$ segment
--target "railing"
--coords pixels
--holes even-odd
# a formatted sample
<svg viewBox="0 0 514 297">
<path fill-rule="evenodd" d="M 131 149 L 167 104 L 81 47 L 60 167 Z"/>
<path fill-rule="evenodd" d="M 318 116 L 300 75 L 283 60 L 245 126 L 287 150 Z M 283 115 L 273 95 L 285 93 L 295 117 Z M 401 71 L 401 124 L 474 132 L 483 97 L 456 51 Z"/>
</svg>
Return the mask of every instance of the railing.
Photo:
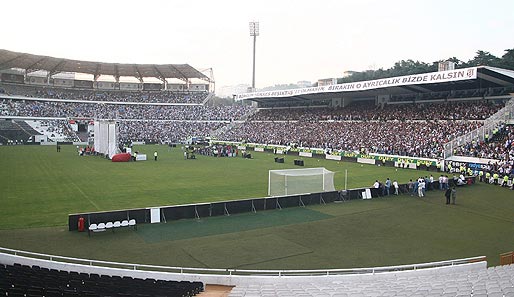
<svg viewBox="0 0 514 297">
<path fill-rule="evenodd" d="M 514 257 L 514 252 L 510 251 L 511 252 L 508 252 L 500 254 L 500 265 L 509 265 L 513 263 Z"/>
<path fill-rule="evenodd" d="M 363 268 L 341 269 L 292 270 L 251 270 L 229 269 L 197 268 L 192 268 L 165 266 L 150 265 L 126 263 L 85 259 L 44 254 L 5 248 L 0 248 L 0 253 L 8 254 L 61 263 L 86 265 L 93 267 L 103 267 L 121 269 L 127 269 L 141 271 L 153 271 L 186 274 L 226 275 L 251 276 L 320 276 L 341 275 L 364 274 L 372 274 L 388 272 L 409 271 L 414 271 L 419 269 L 443 267 L 486 261 L 486 257 L 482 256 L 460 259 L 425 263 L 394 266 Z"/>
<path fill-rule="evenodd" d="M 503 108 L 487 119 L 484 122 L 483 126 L 468 133 L 464 135 L 458 137 L 444 144 L 444 148 L 443 155 L 445 159 L 453 156 L 453 152 L 455 148 L 462 146 L 473 141 L 484 141 L 487 135 L 492 138 L 492 131 L 497 128 L 502 124 L 508 122 L 509 120 L 514 118 L 514 99 L 511 98 L 506 104 L 504 108 Z"/>
</svg>

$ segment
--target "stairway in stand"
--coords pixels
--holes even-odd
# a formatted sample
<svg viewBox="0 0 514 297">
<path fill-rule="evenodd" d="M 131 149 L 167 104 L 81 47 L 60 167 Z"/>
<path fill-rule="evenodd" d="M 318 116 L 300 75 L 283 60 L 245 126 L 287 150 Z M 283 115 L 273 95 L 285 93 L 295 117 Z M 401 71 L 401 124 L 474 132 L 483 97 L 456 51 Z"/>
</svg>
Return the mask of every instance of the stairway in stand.
<svg viewBox="0 0 514 297">
<path fill-rule="evenodd" d="M 212 285 L 207 284 L 204 291 L 199 294 L 198 294 L 194 296 L 201 297 L 225 297 L 229 296 L 230 293 L 233 287 L 233 286 Z"/>
<path fill-rule="evenodd" d="M 88 132 L 82 131 L 80 132 L 76 132 L 77 137 L 79 138 L 81 142 L 87 142 L 88 140 Z"/>
</svg>

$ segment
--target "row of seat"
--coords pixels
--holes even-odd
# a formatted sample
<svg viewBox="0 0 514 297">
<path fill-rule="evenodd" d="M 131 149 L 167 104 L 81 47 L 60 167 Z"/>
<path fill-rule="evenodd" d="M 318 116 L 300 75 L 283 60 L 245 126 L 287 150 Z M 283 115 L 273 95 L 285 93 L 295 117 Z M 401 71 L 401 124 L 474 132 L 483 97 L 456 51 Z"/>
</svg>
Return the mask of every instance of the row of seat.
<svg viewBox="0 0 514 297">
<path fill-rule="evenodd" d="M 94 223 L 89 225 L 88 230 L 89 236 L 91 232 L 101 232 L 109 229 L 114 231 L 116 228 L 127 227 L 134 227 L 135 230 L 137 230 L 137 226 L 136 221 L 135 219 L 131 219 L 129 220 L 117 221 L 113 222 L 101 223 L 96 224 Z"/>
<path fill-rule="evenodd" d="M 203 283 L 199 282 L 177 281 L 149 279 L 92 274 L 63 271 L 35 266 L 30 266 L 17 264 L 11 265 L 6 265 L 0 264 L 0 296 L 4 296 L 37 297 L 41 296 L 50 297 L 62 297 L 66 296 L 75 297 L 83 296 L 90 297 L 111 297 L 118 296 L 123 297 L 184 296 L 194 296 L 203 290 Z"/>
<path fill-rule="evenodd" d="M 372 276 L 368 278 L 343 278 L 334 281 L 304 282 L 293 283 L 259 284 L 260 283 L 239 285 L 232 289 L 229 297 L 321 297 L 353 297 L 357 296 L 386 297 L 398 296 L 435 297 L 443 296 L 448 297 L 514 297 L 514 265 L 508 265 L 479 270 L 464 270 L 449 272 L 442 271 L 436 274 L 420 274 L 416 271 L 399 274 L 388 274 Z"/>
</svg>

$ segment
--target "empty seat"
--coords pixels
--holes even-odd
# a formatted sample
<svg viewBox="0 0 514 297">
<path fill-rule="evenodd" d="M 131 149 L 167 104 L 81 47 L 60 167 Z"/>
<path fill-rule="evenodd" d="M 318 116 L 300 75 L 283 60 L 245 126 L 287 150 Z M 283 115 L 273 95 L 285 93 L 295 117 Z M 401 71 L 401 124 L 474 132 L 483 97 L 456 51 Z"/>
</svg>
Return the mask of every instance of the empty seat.
<svg viewBox="0 0 514 297">
<path fill-rule="evenodd" d="M 88 234 L 89 236 L 91 231 L 95 232 L 99 229 L 98 228 L 97 224 L 90 224 L 88 228 Z"/>
<path fill-rule="evenodd" d="M 121 227 L 121 225 L 120 221 L 116 221 L 113 223 L 113 227 L 116 228 L 117 228 Z"/>
<path fill-rule="evenodd" d="M 112 229 L 113 227 L 113 223 L 111 222 L 107 222 L 105 225 L 105 229 Z"/>
<path fill-rule="evenodd" d="M 105 231 L 105 223 L 99 223 L 97 226 L 97 231 Z"/>
<path fill-rule="evenodd" d="M 133 226 L 135 230 L 136 228 L 137 230 L 136 220 L 134 219 L 132 219 L 128 221 L 129 225 L 129 226 Z"/>
<path fill-rule="evenodd" d="M 121 222 L 121 226 L 124 227 L 130 226 L 129 225 L 129 221 L 128 220 L 124 220 Z"/>
</svg>

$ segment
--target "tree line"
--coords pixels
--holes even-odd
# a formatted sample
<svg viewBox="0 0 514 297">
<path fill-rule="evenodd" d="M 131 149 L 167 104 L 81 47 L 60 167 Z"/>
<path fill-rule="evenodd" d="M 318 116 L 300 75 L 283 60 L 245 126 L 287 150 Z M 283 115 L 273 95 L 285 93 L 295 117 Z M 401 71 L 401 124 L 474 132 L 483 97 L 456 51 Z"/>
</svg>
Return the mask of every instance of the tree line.
<svg viewBox="0 0 514 297">
<path fill-rule="evenodd" d="M 350 73 L 349 77 L 338 78 L 338 83 L 345 83 L 378 79 L 383 78 L 432 72 L 438 71 L 438 63 L 444 61 L 450 61 L 455 63 L 455 68 L 463 68 L 479 66 L 490 66 L 514 70 L 514 49 L 507 49 L 502 57 L 497 57 L 489 52 L 481 50 L 478 50 L 473 58 L 466 62 L 461 60 L 456 57 L 451 57 L 447 59 L 431 63 L 427 63 L 410 59 L 396 62 L 393 67 L 386 69 L 381 68 L 377 70 L 368 70 L 360 72 L 355 71 Z"/>
</svg>

